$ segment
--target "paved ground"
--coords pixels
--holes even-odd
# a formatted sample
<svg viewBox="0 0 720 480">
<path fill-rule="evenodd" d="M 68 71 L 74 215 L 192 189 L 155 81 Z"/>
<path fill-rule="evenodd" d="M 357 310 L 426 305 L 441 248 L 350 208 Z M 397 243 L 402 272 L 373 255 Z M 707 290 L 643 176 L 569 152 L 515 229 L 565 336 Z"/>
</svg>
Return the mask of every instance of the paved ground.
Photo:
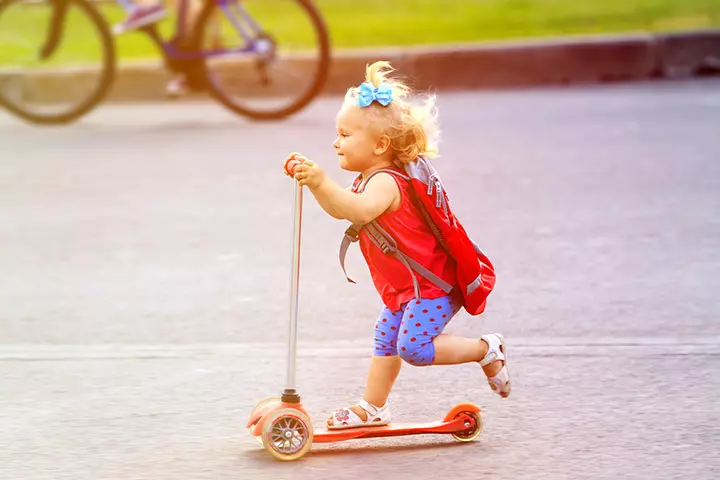
<svg viewBox="0 0 720 480">
<path fill-rule="evenodd" d="M 713 80 L 565 89 L 446 94 L 440 98 L 444 156 L 437 163 L 459 216 L 496 263 L 500 282 L 483 317 L 457 316 L 449 331 L 471 336 L 498 329 L 508 336 L 515 386 L 512 398 L 502 401 L 491 394 L 475 365 L 404 370 L 391 398 L 396 419 L 411 421 L 440 418 L 455 402 L 473 400 L 484 407 L 485 431 L 477 441 L 463 446 L 446 437 L 411 437 L 319 446 L 300 463 L 278 464 L 241 428 L 255 401 L 280 391 L 283 384 L 289 272 L 292 187 L 279 170 L 285 154 L 296 149 L 324 164 L 334 177 L 348 183 L 352 175 L 338 171 L 331 147 L 338 98 L 322 99 L 298 116 L 282 123 L 246 123 L 211 103 L 103 107 L 77 125 L 58 129 L 34 129 L 0 113 L 0 479 L 188 479 L 484 478 L 716 478 L 720 472 L 720 302 L 716 280 L 720 272 L 720 82 Z M 305 205 L 298 384 L 315 421 L 360 395 L 368 358 L 370 332 L 379 304 L 358 251 L 351 252 L 348 266 L 360 285 L 346 284 L 335 258 L 344 224 L 326 217 L 308 196 Z"/>
</svg>

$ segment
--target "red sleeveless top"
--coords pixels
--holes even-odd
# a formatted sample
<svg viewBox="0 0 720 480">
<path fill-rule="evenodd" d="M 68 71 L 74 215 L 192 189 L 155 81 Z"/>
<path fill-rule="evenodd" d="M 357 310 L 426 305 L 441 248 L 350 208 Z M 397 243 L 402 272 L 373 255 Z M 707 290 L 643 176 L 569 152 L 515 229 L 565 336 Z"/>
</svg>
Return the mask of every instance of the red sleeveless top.
<svg viewBox="0 0 720 480">
<path fill-rule="evenodd" d="M 398 186 L 401 197 L 400 205 L 395 211 L 383 213 L 374 220 L 396 240 L 399 250 L 450 284 L 455 285 L 457 276 L 455 260 L 449 255 L 439 243 L 425 221 L 422 214 L 412 200 L 410 183 L 392 174 Z M 419 282 L 420 296 L 424 299 L 435 299 L 447 295 L 444 291 L 423 277 L 407 269 L 398 259 L 381 251 L 370 239 L 367 232 L 363 229 L 359 236 L 360 249 L 368 265 L 373 282 L 385 305 L 393 312 L 400 310 L 401 306 L 415 298 L 411 273 Z M 352 191 L 357 194 L 362 180 L 360 175 L 353 184 Z"/>
</svg>

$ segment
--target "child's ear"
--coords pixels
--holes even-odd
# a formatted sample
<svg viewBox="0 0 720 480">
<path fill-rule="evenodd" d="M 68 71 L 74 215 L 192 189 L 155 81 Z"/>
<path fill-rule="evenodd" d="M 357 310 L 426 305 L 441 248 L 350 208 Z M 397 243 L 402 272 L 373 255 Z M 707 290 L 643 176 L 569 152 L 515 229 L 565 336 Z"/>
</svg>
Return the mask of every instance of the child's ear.
<svg viewBox="0 0 720 480">
<path fill-rule="evenodd" d="M 386 153 L 390 147 L 391 142 L 389 136 L 382 133 L 378 138 L 374 149 L 374 153 L 376 156 L 380 156 Z"/>
</svg>

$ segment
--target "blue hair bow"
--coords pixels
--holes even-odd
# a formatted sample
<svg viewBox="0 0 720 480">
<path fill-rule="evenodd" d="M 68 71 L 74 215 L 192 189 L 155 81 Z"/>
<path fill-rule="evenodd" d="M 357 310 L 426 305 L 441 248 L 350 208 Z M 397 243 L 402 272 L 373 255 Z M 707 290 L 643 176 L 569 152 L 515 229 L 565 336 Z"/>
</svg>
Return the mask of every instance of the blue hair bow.
<svg viewBox="0 0 720 480">
<path fill-rule="evenodd" d="M 374 87 L 370 82 L 364 82 L 359 87 L 359 91 L 357 97 L 357 104 L 361 107 L 366 107 L 372 104 L 373 101 L 377 101 L 381 106 L 386 106 L 392 102 L 392 90 L 387 84 L 381 84 L 380 87 Z"/>
</svg>

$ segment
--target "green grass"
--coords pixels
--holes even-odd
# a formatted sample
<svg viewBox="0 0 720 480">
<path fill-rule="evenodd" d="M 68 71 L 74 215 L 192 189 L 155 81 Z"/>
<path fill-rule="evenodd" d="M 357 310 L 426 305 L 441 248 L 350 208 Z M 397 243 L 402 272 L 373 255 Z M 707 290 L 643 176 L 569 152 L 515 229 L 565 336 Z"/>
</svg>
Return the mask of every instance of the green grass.
<svg viewBox="0 0 720 480">
<path fill-rule="evenodd" d="M 382 46 L 406 46 L 584 34 L 636 32 L 651 32 L 720 27 L 720 0 L 317 0 L 317 4 L 328 24 L 334 49 Z M 39 34 L 47 18 L 41 8 L 29 7 L 12 17 L 0 18 L 0 66 L 19 54 L 14 46 L 23 38 L 30 38 L 37 43 Z M 282 39 L 286 34 L 296 35 L 296 44 L 300 46 L 310 37 L 298 34 L 297 22 L 277 9 L 271 10 L 271 0 L 254 0 L 258 15 L 264 18 L 267 27 Z M 72 34 L 71 45 L 63 47 L 62 61 L 79 60 L 90 61 L 98 55 L 93 49 L 93 37 L 75 16 L 67 27 Z M 118 38 L 117 45 L 121 60 L 159 58 L 154 46 L 142 34 L 129 34 Z M 115 5 L 104 5 L 101 10 L 112 24 L 124 15 Z M 161 26 L 166 34 L 172 30 L 174 22 L 167 19 Z"/>
<path fill-rule="evenodd" d="M 364 8 L 352 7 L 353 2 L 333 0 L 320 0 L 319 3 L 331 26 L 334 43 L 340 46 L 432 44 L 437 43 L 460 42 L 583 34 L 646 31 L 657 31 L 720 26 L 720 0 L 444 0 L 366 0 L 359 2 Z M 344 11 L 348 8 L 353 10 L 351 25 L 343 26 Z M 383 12 L 383 18 L 378 20 L 373 12 Z"/>
</svg>

